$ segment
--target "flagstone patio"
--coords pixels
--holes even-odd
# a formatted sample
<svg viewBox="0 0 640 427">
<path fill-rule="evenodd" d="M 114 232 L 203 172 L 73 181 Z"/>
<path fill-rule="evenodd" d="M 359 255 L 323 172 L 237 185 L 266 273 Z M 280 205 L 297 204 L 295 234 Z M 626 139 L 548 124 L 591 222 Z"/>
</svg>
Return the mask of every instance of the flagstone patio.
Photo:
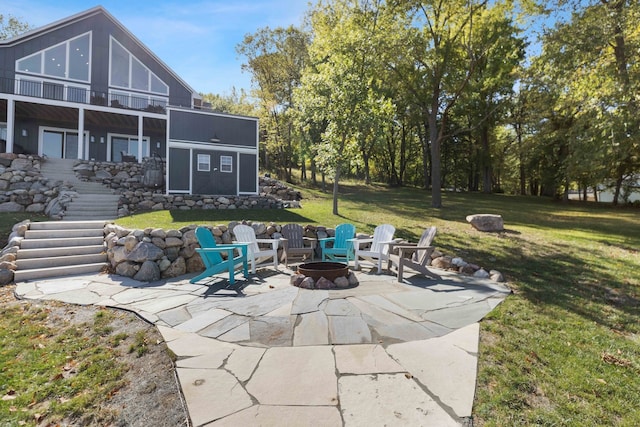
<svg viewBox="0 0 640 427">
<path fill-rule="evenodd" d="M 188 283 L 191 276 L 149 283 L 112 275 L 73 276 L 18 284 L 16 292 L 21 298 L 52 299 L 75 304 L 92 304 L 132 310 L 159 328 L 168 346 L 177 356 L 176 369 L 194 426 L 213 425 L 282 425 L 284 420 L 291 425 L 461 425 L 471 414 L 475 388 L 480 320 L 511 293 L 507 285 L 441 271 L 439 281 L 415 275 L 398 284 L 393 276 L 357 272 L 359 286 L 347 289 L 309 290 L 290 286 L 291 271 L 281 266 L 279 274 L 265 268 L 240 284 L 242 295 L 233 290 L 218 289 L 224 278 L 215 278 L 214 287 Z"/>
</svg>

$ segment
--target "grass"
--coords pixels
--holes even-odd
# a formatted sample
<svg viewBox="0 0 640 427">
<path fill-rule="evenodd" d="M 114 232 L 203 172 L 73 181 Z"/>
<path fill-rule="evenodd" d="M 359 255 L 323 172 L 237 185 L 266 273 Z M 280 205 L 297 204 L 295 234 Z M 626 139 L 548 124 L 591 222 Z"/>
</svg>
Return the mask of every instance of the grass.
<svg viewBox="0 0 640 427">
<path fill-rule="evenodd" d="M 544 199 L 499 195 L 446 193 L 442 210 L 431 208 L 429 194 L 419 189 L 345 185 L 341 187 L 340 217 L 331 214 L 331 196 L 311 188 L 301 188 L 304 196 L 302 209 L 276 210 L 160 211 L 118 219 L 118 224 L 131 228 L 157 227 L 178 229 L 189 224 L 222 224 L 243 219 L 266 222 L 335 225 L 345 221 L 355 224 L 359 232 L 371 233 L 379 223 L 391 223 L 396 227 L 398 236 L 416 241 L 426 226 L 437 225 L 436 245 L 443 251 L 488 268 L 499 269 L 508 279 L 515 293 L 482 321 L 478 379 L 473 422 L 478 426 L 573 425 L 640 426 L 640 388 L 637 381 L 640 376 L 640 258 L 640 211 L 581 203 L 561 204 Z M 506 231 L 501 233 L 481 233 L 472 229 L 464 218 L 471 213 L 498 213 L 504 217 Z M 128 348 L 135 353 L 144 352 L 145 341 L 131 336 L 135 343 Z M 0 316 L 0 331 L 14 331 L 5 326 L 4 316 Z M 26 340 L 23 345 L 28 348 L 34 344 Z M 35 375 L 26 371 L 24 378 Z M 33 331 L 28 337 L 40 336 Z M 7 340 L 15 333 L 7 332 Z M 111 337 L 114 343 L 121 338 Z"/>
<path fill-rule="evenodd" d="M 371 233 L 377 224 L 390 223 L 396 227 L 398 236 L 416 241 L 425 227 L 432 225 L 439 227 L 435 244 L 445 252 L 486 267 L 501 270 L 515 292 L 482 322 L 477 392 L 474 407 L 474 423 L 480 426 L 573 425 L 640 426 L 640 388 L 637 381 L 640 376 L 640 257 L 640 211 L 600 205 L 576 203 L 564 204 L 546 199 L 500 195 L 446 193 L 443 209 L 431 209 L 429 193 L 416 189 L 342 185 L 338 217 L 331 214 L 331 195 L 303 187 L 303 209 L 281 210 L 162 211 L 132 216 L 118 220 L 119 225 L 134 228 L 156 227 L 177 228 L 191 224 L 215 224 L 244 219 L 265 222 L 335 225 L 342 222 L 354 222 L 359 232 Z M 495 213 L 504 216 L 506 231 L 501 233 L 481 233 L 472 229 L 465 219 L 471 213 Z"/>
<path fill-rule="evenodd" d="M 46 419 L 49 423 L 79 417 L 95 408 L 96 404 L 123 386 L 123 376 L 128 367 L 119 358 L 121 350 L 109 340 L 110 331 L 108 326 L 112 318 L 101 311 L 96 317 L 80 324 L 69 322 L 63 328 L 53 328 L 51 324 L 53 317 L 74 316 L 74 311 L 56 303 L 42 304 L 9 304 L 0 306 L 0 397 L 0 412 L 4 425 L 34 425 Z M 95 418 L 107 422 L 111 419 L 109 413 L 100 413 Z"/>
</svg>

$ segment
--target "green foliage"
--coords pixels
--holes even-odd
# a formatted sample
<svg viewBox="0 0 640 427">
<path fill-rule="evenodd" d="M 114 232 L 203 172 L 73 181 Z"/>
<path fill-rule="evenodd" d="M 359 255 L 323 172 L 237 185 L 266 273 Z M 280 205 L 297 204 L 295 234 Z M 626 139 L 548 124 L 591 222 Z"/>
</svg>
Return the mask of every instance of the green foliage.
<svg viewBox="0 0 640 427">
<path fill-rule="evenodd" d="M 247 58 L 245 69 L 251 71 L 260 103 L 261 137 L 264 149 L 263 167 L 290 181 L 292 168 L 301 166 L 304 180 L 308 163 L 315 183 L 316 167 L 339 183 L 340 177 L 355 177 L 369 183 L 375 179 L 394 185 L 412 184 L 432 189 L 434 206 L 439 206 L 442 187 L 562 197 L 571 189 L 610 183 L 622 199 L 622 184 L 640 173 L 640 122 L 636 94 L 640 88 L 640 31 L 640 5 L 636 1 L 562 0 L 487 1 L 375 0 L 324 0 L 311 5 L 305 31 L 293 28 L 262 29 L 246 37 L 237 51 Z M 529 52 L 537 55 L 524 59 L 525 46 L 537 32 L 540 38 Z"/>
<path fill-rule="evenodd" d="M 239 93 L 234 87 L 229 95 L 207 94 L 201 94 L 204 102 L 209 103 L 212 110 L 219 112 L 247 116 L 256 116 L 257 113 L 253 104 L 249 100 L 247 95 L 243 89 Z"/>
<path fill-rule="evenodd" d="M 310 36 L 303 30 L 291 26 L 287 28 L 262 28 L 254 34 L 247 34 L 242 42 L 236 48 L 237 52 L 247 59 L 242 68 L 251 72 L 255 88 L 254 95 L 258 101 L 261 133 L 268 161 L 264 168 L 276 171 L 280 178 L 289 180 L 292 166 L 297 160 L 297 156 L 303 156 L 305 152 L 304 148 L 293 125 L 294 91 L 300 84 L 302 71 L 308 60 L 307 48 Z"/>
<path fill-rule="evenodd" d="M 19 35 L 31 29 L 31 27 L 28 23 L 21 21 L 22 20 L 11 15 L 6 15 L 0 14 L 0 40 L 8 39 Z"/>
</svg>

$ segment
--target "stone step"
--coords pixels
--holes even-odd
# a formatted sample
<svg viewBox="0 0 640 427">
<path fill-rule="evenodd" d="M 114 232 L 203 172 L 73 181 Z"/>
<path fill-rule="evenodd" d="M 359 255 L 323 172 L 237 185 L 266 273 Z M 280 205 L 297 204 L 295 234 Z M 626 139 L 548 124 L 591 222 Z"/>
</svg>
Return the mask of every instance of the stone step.
<svg viewBox="0 0 640 427">
<path fill-rule="evenodd" d="M 84 246 L 75 246 L 47 248 L 26 249 L 20 248 L 17 255 L 18 260 L 22 260 L 39 258 L 56 257 L 78 255 L 91 255 L 100 254 L 105 251 L 104 245 L 86 245 Z"/>
<path fill-rule="evenodd" d="M 117 212 L 117 204 L 105 202 L 97 202 L 92 204 L 86 203 L 71 203 L 67 206 L 66 213 L 77 212 L 77 213 L 84 212 L 95 212 L 97 213 L 106 211 L 111 212 Z"/>
<path fill-rule="evenodd" d="M 74 197 L 70 204 L 77 204 L 79 205 L 93 203 L 111 204 L 112 205 L 117 206 L 119 201 L 119 197 L 114 195 L 104 194 L 93 194 L 89 195 L 81 195 Z"/>
<path fill-rule="evenodd" d="M 56 229 L 34 230 L 27 230 L 25 233 L 25 239 L 43 239 L 66 238 L 103 237 L 103 229 L 86 229 L 76 228 L 74 229 Z"/>
<path fill-rule="evenodd" d="M 107 262 L 107 257 L 106 253 L 76 255 L 54 256 L 40 258 L 20 259 L 20 252 L 16 261 L 16 264 L 19 270 L 30 270 L 41 269 L 64 266 L 74 266 L 86 264 L 105 263 Z"/>
<path fill-rule="evenodd" d="M 19 282 L 44 278 L 49 277 L 54 277 L 75 275 L 100 272 L 106 268 L 108 264 L 106 263 L 93 263 L 91 264 L 75 265 L 23 270 L 16 270 L 14 274 L 14 281 Z"/>
<path fill-rule="evenodd" d="M 89 220 L 104 220 L 109 221 L 117 219 L 117 212 L 111 215 L 105 212 L 98 213 L 89 213 L 76 215 L 76 214 L 69 215 L 65 215 L 62 220 L 64 222 L 68 221 Z"/>
<path fill-rule="evenodd" d="M 92 207 L 90 206 L 98 207 L 101 209 L 106 207 L 108 208 L 112 208 L 116 209 L 118 206 L 118 202 L 114 200 L 75 200 L 67 206 L 84 207 Z M 97 207 L 93 209 L 98 210 Z"/>
<path fill-rule="evenodd" d="M 70 247 L 88 245 L 102 245 L 104 240 L 103 235 L 92 237 L 60 238 L 52 238 L 30 239 L 23 239 L 20 244 L 20 249 L 56 248 L 63 247 Z"/>
<path fill-rule="evenodd" d="M 70 222 L 52 221 L 32 222 L 29 227 L 30 230 L 49 230 L 72 229 L 98 229 L 102 230 L 107 222 L 103 220 L 101 221 L 80 221 Z"/>
</svg>

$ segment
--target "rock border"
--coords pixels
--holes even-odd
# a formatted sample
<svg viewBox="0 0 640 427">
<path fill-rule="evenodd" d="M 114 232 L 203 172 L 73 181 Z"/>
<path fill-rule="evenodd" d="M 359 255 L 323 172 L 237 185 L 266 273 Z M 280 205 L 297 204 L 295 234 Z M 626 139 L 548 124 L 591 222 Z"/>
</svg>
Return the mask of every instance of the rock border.
<svg viewBox="0 0 640 427">
<path fill-rule="evenodd" d="M 204 271 L 204 265 L 196 250 L 199 246 L 195 233 L 196 225 L 191 225 L 176 229 L 165 230 L 160 228 L 130 229 L 108 222 L 104 228 L 104 240 L 110 272 L 144 282 L 150 282 L 168 278 L 172 278 L 191 273 L 198 273 Z M 479 278 L 486 278 L 498 282 L 505 282 L 504 276 L 497 270 L 485 268 L 465 261 L 461 258 L 447 255 L 436 249 L 431 256 L 431 263 L 433 267 Z M 6 285 L 13 281 L 18 249 L 32 221 L 26 220 L 14 225 L 7 244 L 0 252 L 0 285 Z M 218 244 L 228 244 L 234 240 L 233 229 L 238 224 L 250 225 L 254 230 L 258 238 L 278 239 L 282 237 L 281 231 L 282 226 L 273 222 L 268 224 L 250 221 L 233 221 L 228 224 L 208 226 Z M 318 239 L 335 236 L 335 229 L 322 226 L 309 225 L 304 226 L 305 236 Z M 357 238 L 367 238 L 371 236 L 360 234 Z"/>
</svg>

